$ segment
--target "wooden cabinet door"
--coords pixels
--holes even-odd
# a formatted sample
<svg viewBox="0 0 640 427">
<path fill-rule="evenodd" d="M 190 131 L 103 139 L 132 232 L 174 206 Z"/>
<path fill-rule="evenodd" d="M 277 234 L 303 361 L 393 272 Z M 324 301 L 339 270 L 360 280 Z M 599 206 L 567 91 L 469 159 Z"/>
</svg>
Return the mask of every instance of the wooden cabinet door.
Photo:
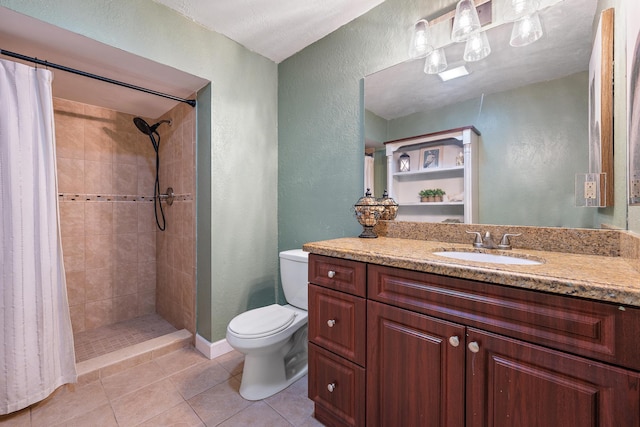
<svg viewBox="0 0 640 427">
<path fill-rule="evenodd" d="M 465 352 L 464 341 L 465 327 L 456 324 L 405 310 L 370 301 L 367 304 L 368 333 L 367 338 L 367 426 L 440 427 L 462 427 L 464 423 L 464 374 Z"/>
<path fill-rule="evenodd" d="M 467 384 L 467 425 L 474 427 L 511 427 L 515 426 L 532 427 L 566 426 L 595 427 L 638 427 L 640 423 L 640 375 L 635 372 L 603 364 L 579 357 L 471 328 L 468 328 L 466 368 Z"/>
</svg>

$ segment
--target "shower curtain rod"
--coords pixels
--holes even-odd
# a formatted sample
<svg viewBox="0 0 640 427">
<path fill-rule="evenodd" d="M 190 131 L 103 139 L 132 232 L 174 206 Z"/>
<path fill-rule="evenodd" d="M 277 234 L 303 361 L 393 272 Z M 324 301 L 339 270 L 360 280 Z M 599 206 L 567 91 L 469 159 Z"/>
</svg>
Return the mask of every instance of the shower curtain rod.
<svg viewBox="0 0 640 427">
<path fill-rule="evenodd" d="M 0 54 L 7 56 L 42 65 L 63 71 L 94 79 L 108 83 L 143 92 L 177 101 L 186 103 L 193 107 L 196 107 L 196 100 L 182 98 L 145 88 L 116 80 L 82 71 L 46 61 L 5 50 L 0 49 Z"/>
</svg>

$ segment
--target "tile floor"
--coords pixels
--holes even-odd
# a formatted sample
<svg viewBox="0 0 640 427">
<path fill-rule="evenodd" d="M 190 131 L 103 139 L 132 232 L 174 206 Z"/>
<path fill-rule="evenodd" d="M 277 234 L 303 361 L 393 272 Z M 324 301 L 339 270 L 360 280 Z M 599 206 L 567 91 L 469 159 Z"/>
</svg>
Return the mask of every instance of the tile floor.
<svg viewBox="0 0 640 427">
<path fill-rule="evenodd" d="M 93 330 L 80 332 L 74 334 L 74 349 L 77 363 L 91 359 L 114 351 L 150 340 L 176 331 L 177 329 L 157 314 L 153 313 L 125 321 L 101 327 Z"/>
<path fill-rule="evenodd" d="M 0 427 L 76 426 L 80 427 L 141 426 L 279 426 L 294 426 L 309 427 L 323 425 L 312 417 L 313 404 L 307 397 L 307 380 L 306 376 L 288 388 L 269 398 L 255 402 L 244 400 L 238 393 L 243 365 L 243 355 L 237 352 L 228 353 L 210 361 L 192 347 L 185 347 L 109 376 L 92 381 L 61 387 L 49 398 L 26 409 L 0 418 Z"/>
</svg>

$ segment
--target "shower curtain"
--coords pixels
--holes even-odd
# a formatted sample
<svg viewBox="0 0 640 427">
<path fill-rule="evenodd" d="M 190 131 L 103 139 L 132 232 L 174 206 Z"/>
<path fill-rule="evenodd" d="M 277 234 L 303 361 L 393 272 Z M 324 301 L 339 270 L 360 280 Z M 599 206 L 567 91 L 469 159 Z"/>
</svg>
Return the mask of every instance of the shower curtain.
<svg viewBox="0 0 640 427">
<path fill-rule="evenodd" d="M 45 398 L 61 385 L 76 381 L 75 359 L 71 324 L 67 296 L 59 227 L 55 157 L 53 110 L 51 87 L 52 75 L 50 71 L 0 59 L 0 316 L 0 415 L 16 411 Z"/>
<path fill-rule="evenodd" d="M 364 190 L 363 195 L 369 188 L 372 195 L 375 195 L 374 188 L 374 157 L 371 155 L 365 155 L 364 160 Z"/>
</svg>

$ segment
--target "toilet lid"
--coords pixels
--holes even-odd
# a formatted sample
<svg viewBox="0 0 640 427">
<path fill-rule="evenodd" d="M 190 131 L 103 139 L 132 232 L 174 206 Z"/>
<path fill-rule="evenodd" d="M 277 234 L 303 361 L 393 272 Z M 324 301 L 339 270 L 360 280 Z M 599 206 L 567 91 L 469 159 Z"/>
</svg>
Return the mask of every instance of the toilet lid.
<svg viewBox="0 0 640 427">
<path fill-rule="evenodd" d="M 294 321 L 295 315 L 294 311 L 274 303 L 273 305 L 251 310 L 241 314 L 232 319 L 227 328 L 234 334 L 248 338 L 259 338 L 274 334 L 286 328 Z"/>
</svg>

